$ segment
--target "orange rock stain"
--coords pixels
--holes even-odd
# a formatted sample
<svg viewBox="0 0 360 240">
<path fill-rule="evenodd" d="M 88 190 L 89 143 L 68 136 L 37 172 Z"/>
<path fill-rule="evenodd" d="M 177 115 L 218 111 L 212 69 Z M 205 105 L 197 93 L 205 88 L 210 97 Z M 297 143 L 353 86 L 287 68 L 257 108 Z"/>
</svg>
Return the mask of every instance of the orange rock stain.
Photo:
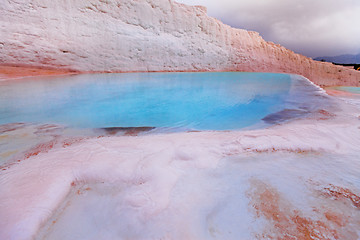
<svg viewBox="0 0 360 240">
<path fill-rule="evenodd" d="M 55 140 L 53 140 L 48 142 L 39 144 L 31 149 L 25 153 L 25 157 L 26 159 L 32 157 L 32 156 L 36 156 L 41 153 L 43 152 L 47 152 L 52 149 L 55 145 L 57 141 Z"/>
<path fill-rule="evenodd" d="M 360 211 L 360 196 L 359 196 L 355 194 L 350 190 L 349 189 L 336 186 L 330 184 L 329 187 L 324 188 L 322 192 L 323 192 L 324 195 L 334 198 L 336 200 L 347 200 L 351 202 L 355 208 L 359 209 Z"/>
<path fill-rule="evenodd" d="M 32 67 L 11 66 L 1 66 L 0 64 L 0 79 L 4 80 L 21 78 L 25 77 L 38 76 L 46 76 L 63 75 L 74 74 L 78 72 L 76 72 L 68 70 L 56 69 L 48 69 Z"/>
<path fill-rule="evenodd" d="M 348 216 L 345 216 L 340 210 L 334 209 L 330 210 L 326 208 L 314 208 L 314 212 L 316 219 L 307 216 L 295 207 L 273 187 L 259 180 L 251 180 L 251 189 L 248 193 L 252 206 L 257 218 L 261 217 L 266 219 L 268 223 L 261 232 L 255 235 L 256 239 L 301 240 L 318 240 L 351 239 L 355 240 L 359 237 L 354 229 L 349 226 L 354 226 L 360 227 L 360 222 Z M 347 191 L 336 191 L 332 190 L 330 193 L 331 196 L 342 197 L 357 201 L 357 198 L 352 195 Z"/>
</svg>

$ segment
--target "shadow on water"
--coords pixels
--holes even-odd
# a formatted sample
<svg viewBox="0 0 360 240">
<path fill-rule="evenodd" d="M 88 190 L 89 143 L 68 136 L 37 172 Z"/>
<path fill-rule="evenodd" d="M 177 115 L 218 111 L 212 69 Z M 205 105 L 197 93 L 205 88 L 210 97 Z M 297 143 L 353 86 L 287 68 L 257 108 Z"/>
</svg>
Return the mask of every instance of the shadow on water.
<svg viewBox="0 0 360 240">
<path fill-rule="evenodd" d="M 262 119 L 265 123 L 270 124 L 278 124 L 283 123 L 287 121 L 296 119 L 304 117 L 311 112 L 308 111 L 295 109 L 284 109 L 284 110 L 274 113 L 268 115 Z"/>
<path fill-rule="evenodd" d="M 109 127 L 96 129 L 95 131 L 102 131 L 107 135 L 119 135 L 132 136 L 136 136 L 142 133 L 145 133 L 155 129 L 155 127 L 149 127 L 143 126 L 145 127 Z"/>
</svg>

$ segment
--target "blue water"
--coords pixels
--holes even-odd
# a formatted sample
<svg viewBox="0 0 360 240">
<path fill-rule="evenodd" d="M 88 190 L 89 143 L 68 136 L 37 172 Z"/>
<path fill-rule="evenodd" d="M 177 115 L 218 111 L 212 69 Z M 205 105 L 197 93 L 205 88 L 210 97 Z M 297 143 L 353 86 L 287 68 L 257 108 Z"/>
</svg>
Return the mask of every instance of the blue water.
<svg viewBox="0 0 360 240">
<path fill-rule="evenodd" d="M 294 78 L 286 74 L 256 73 L 233 73 L 141 73 L 80 75 L 38 80 L 39 79 L 4 83 L 0 84 L 0 124 L 20 122 L 31 123 L 51 123 L 60 124 L 75 128 L 139 127 L 145 126 L 149 127 L 191 130 L 230 130 L 253 126 L 261 126 L 266 125 L 263 119 L 270 114 L 280 112 L 285 109 L 299 109 L 305 112 L 310 103 L 309 92 L 311 96 L 315 94 L 315 88 L 301 77 Z"/>
<path fill-rule="evenodd" d="M 360 87 L 336 87 L 335 89 L 342 91 L 348 92 L 356 94 L 360 94 Z"/>
</svg>

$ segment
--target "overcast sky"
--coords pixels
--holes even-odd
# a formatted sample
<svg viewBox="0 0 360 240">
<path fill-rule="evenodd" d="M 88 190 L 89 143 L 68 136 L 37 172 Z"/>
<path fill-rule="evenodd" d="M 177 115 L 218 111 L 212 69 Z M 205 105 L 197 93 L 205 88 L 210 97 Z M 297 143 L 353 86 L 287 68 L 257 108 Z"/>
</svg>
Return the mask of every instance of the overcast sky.
<svg viewBox="0 0 360 240">
<path fill-rule="evenodd" d="M 225 23 L 238 28 L 242 28 L 259 32 L 265 40 L 278 43 L 294 51 L 310 57 L 341 55 L 342 54 L 355 54 L 360 53 L 360 0 L 177 0 L 175 1 L 193 5 L 202 5 L 208 7 L 208 14 L 219 19 Z"/>
</svg>

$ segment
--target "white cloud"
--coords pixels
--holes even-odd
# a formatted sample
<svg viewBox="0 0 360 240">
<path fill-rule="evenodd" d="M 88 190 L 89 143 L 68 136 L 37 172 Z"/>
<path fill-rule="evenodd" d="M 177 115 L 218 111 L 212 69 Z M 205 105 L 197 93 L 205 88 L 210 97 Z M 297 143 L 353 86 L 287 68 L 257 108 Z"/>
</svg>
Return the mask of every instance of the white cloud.
<svg viewBox="0 0 360 240">
<path fill-rule="evenodd" d="M 313 57 L 326 55 L 355 54 L 360 52 L 360 0 L 292 0 L 224 0 L 220 1 L 216 0 L 177 0 L 180 2 L 192 5 L 203 5 L 208 7 L 209 15 L 213 16 L 232 26 L 257 31 L 267 40 L 279 43 L 297 52 Z"/>
</svg>

